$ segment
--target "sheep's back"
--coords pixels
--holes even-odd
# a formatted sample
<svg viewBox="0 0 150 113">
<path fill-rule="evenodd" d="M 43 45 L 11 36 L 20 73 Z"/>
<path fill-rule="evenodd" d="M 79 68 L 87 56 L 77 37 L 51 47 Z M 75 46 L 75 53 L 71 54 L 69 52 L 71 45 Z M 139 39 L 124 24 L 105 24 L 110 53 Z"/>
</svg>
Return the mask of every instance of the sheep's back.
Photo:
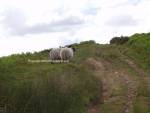
<svg viewBox="0 0 150 113">
<path fill-rule="evenodd" d="M 70 60 L 73 56 L 73 50 L 70 48 L 61 48 L 60 55 L 62 60 Z"/>
<path fill-rule="evenodd" d="M 57 49 L 53 49 L 51 50 L 49 55 L 51 60 L 60 60 L 61 59 L 60 54 L 60 49 L 58 47 Z"/>
</svg>

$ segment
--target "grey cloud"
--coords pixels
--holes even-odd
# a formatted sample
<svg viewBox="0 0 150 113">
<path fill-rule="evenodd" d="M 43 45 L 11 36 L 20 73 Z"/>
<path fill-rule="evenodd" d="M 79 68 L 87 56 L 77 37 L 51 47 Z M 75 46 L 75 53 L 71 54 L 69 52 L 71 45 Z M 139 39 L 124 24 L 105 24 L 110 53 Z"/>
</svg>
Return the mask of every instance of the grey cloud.
<svg viewBox="0 0 150 113">
<path fill-rule="evenodd" d="M 70 17 L 62 19 L 62 20 L 53 21 L 49 23 L 42 23 L 31 26 L 26 26 L 24 30 L 23 28 L 20 32 L 19 34 L 18 32 L 19 35 L 32 34 L 46 33 L 55 32 L 62 32 L 72 30 L 77 28 L 83 25 L 84 24 L 84 20 L 80 19 L 77 17 L 70 16 Z"/>
<path fill-rule="evenodd" d="M 107 25 L 120 27 L 123 26 L 133 26 L 138 25 L 138 21 L 134 19 L 131 15 L 116 15 L 118 16 L 113 16 L 111 19 L 106 22 Z"/>
<path fill-rule="evenodd" d="M 5 29 L 10 28 L 11 29 L 12 27 L 12 31 L 14 29 L 18 29 L 16 30 L 23 28 L 21 27 L 25 26 L 25 22 L 26 22 L 25 16 L 22 11 L 21 11 L 18 9 L 11 9 L 7 10 L 1 15 L 4 16 L 4 20 L 3 18 L 2 23 L 4 27 L 5 28 L 7 28 Z"/>
<path fill-rule="evenodd" d="M 49 22 L 50 23 L 38 23 L 32 26 L 30 26 L 26 24 L 26 20 L 25 16 L 21 11 L 17 10 L 10 10 L 6 12 L 5 13 L 4 17 L 2 24 L 3 22 L 3 25 L 5 29 L 9 29 L 11 35 L 19 35 L 36 34 L 45 33 L 58 32 L 62 32 L 76 29 L 82 26 L 82 24 L 83 26 L 85 22 L 84 20 L 79 18 L 80 17 L 70 16 L 66 18 L 61 19 Z"/>
</svg>

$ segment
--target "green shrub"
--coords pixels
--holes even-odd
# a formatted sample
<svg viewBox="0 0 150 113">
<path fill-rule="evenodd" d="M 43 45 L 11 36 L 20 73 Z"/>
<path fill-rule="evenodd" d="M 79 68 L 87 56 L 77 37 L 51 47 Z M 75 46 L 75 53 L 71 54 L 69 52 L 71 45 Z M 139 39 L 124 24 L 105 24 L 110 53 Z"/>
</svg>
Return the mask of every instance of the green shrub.
<svg viewBox="0 0 150 113">
<path fill-rule="evenodd" d="M 90 40 L 88 41 L 84 41 L 80 43 L 81 45 L 84 44 L 95 44 L 95 41 L 94 40 Z"/>
<path fill-rule="evenodd" d="M 110 44 L 117 44 L 118 45 L 126 43 L 129 39 L 130 38 L 126 36 L 123 36 L 119 37 L 115 37 L 110 40 Z"/>
</svg>

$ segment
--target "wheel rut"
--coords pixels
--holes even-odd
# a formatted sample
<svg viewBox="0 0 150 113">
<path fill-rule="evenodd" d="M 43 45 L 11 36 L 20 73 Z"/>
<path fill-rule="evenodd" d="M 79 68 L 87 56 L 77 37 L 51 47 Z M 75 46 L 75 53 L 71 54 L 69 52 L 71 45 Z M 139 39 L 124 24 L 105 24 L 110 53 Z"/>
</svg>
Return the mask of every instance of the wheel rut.
<svg viewBox="0 0 150 113">
<path fill-rule="evenodd" d="M 117 76 L 114 75 L 114 78 L 118 76 L 120 77 L 123 83 L 127 89 L 125 93 L 125 103 L 123 107 L 121 109 L 119 113 L 131 113 L 135 112 L 133 110 L 135 99 L 136 99 L 138 86 L 137 83 L 129 73 L 124 71 L 125 70 L 110 70 L 109 67 L 112 64 L 107 64 L 107 61 L 102 61 L 96 60 L 93 58 L 89 58 L 86 63 L 91 66 L 96 77 L 100 78 L 105 75 L 111 75 L 111 72 L 116 72 L 117 74 Z M 86 113 L 103 113 L 100 108 L 103 102 L 104 103 L 106 102 L 104 101 L 109 101 L 108 95 L 109 88 L 107 86 L 111 84 L 107 84 L 107 80 L 109 79 L 105 78 L 107 79 L 100 79 L 102 83 L 102 98 L 101 102 L 99 99 L 99 103 L 95 104 L 92 104 L 88 106 Z M 138 75 L 140 77 L 142 77 L 146 75 L 146 73 L 135 64 L 132 60 L 125 58 L 124 57 L 123 62 L 128 64 L 128 66 L 132 68 Z M 108 65 L 107 66 L 107 67 L 104 66 Z"/>
</svg>

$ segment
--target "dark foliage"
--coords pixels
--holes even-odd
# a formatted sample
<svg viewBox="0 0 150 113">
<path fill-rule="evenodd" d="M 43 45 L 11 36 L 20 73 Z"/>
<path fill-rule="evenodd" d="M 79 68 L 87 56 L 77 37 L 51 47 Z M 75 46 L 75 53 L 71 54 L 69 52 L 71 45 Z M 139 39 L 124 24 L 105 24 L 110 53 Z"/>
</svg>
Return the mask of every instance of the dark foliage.
<svg viewBox="0 0 150 113">
<path fill-rule="evenodd" d="M 88 41 L 84 41 L 80 43 L 81 45 L 84 44 L 82 45 L 87 44 L 95 44 L 95 41 L 94 40 L 90 40 Z"/>
<path fill-rule="evenodd" d="M 125 36 L 120 36 L 122 37 L 115 37 L 110 40 L 110 44 L 114 44 L 121 45 L 125 43 L 129 40 L 129 37 Z"/>
</svg>

